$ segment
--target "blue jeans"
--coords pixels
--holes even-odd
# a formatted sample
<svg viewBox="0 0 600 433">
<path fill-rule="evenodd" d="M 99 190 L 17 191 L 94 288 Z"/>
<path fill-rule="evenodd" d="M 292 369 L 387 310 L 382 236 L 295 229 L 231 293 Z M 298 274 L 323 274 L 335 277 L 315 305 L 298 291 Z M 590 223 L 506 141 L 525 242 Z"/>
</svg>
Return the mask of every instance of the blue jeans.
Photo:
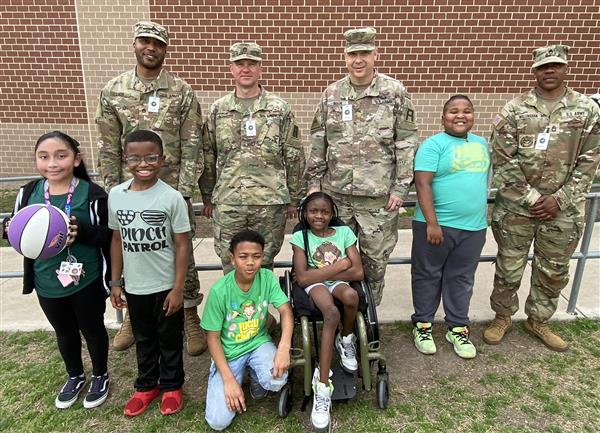
<svg viewBox="0 0 600 433">
<path fill-rule="evenodd" d="M 237 382 L 241 385 L 244 372 L 247 367 L 252 380 L 258 382 L 264 389 L 276 392 L 282 388 L 283 384 L 278 386 L 273 386 L 271 382 L 274 357 L 277 349 L 272 342 L 267 342 L 257 348 L 253 351 L 228 362 L 229 367 L 235 377 Z M 234 419 L 236 412 L 228 409 L 224 393 L 224 387 L 221 375 L 213 362 L 210 369 L 208 381 L 206 403 L 205 418 L 207 422 L 212 429 L 220 431 L 228 427 Z M 284 377 L 287 381 L 288 372 L 284 372 Z"/>
</svg>

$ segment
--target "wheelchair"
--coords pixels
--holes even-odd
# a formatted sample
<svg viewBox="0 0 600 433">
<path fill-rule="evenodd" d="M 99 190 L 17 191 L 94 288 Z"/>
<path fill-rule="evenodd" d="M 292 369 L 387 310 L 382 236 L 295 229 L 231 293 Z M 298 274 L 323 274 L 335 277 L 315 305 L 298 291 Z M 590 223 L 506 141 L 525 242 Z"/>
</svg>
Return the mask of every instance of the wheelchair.
<svg viewBox="0 0 600 433">
<path fill-rule="evenodd" d="M 370 391 L 373 387 L 371 372 L 372 366 L 377 362 L 376 384 L 375 384 L 377 404 L 382 409 L 386 409 L 389 402 L 389 381 L 384 355 L 380 352 L 379 329 L 376 310 L 371 290 L 366 281 L 352 282 L 351 287 L 358 291 L 359 299 L 358 313 L 355 324 L 355 334 L 357 338 L 357 354 L 359 366 L 358 372 L 353 375 L 346 372 L 334 363 L 331 368 L 333 372 L 332 380 L 334 387 L 332 401 L 347 401 L 356 395 L 356 383 L 362 383 L 363 390 Z M 304 398 L 301 408 L 304 412 L 312 396 L 312 383 L 313 371 L 319 356 L 319 332 L 318 323 L 324 321 L 321 313 L 303 289 L 293 281 L 291 271 L 286 271 L 284 276 L 280 278 L 280 285 L 290 300 L 294 315 L 294 329 L 301 328 L 301 339 L 295 331 L 292 345 L 290 371 L 288 382 L 280 391 L 277 406 L 277 412 L 280 417 L 286 417 L 292 409 L 293 369 L 302 368 Z M 343 305 L 336 298 L 334 302 L 343 315 Z"/>
</svg>

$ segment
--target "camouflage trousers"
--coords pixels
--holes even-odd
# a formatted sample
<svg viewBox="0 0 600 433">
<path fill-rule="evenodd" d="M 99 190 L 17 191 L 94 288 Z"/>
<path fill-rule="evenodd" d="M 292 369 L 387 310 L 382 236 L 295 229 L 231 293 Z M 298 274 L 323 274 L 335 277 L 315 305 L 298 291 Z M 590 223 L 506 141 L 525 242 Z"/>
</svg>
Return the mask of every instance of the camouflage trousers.
<svg viewBox="0 0 600 433">
<path fill-rule="evenodd" d="M 224 274 L 234 269 L 230 259 L 229 245 L 232 237 L 238 232 L 244 229 L 251 229 L 261 234 L 265 240 L 263 267 L 272 268 L 274 259 L 279 252 L 283 243 L 287 214 L 287 205 L 240 205 L 216 204 L 213 213 L 214 245 L 216 254 L 221 258 Z"/>
<path fill-rule="evenodd" d="M 561 290 L 567 285 L 569 278 L 569 260 L 577 245 L 583 230 L 583 218 L 578 215 L 567 215 L 560 212 L 554 220 L 544 221 L 511 212 L 500 206 L 494 206 L 491 225 L 498 247 L 493 290 L 490 299 L 492 309 L 497 313 L 510 316 L 519 310 L 518 291 L 527 261 L 527 257 L 532 241 L 534 246 L 531 278 L 529 295 L 525 304 L 525 313 L 534 320 L 545 322 L 549 320 L 556 310 Z"/>
<path fill-rule="evenodd" d="M 200 293 L 200 284 L 197 271 L 195 269 L 195 260 L 194 255 L 193 240 L 195 232 L 195 218 L 192 210 L 188 208 L 188 214 L 190 221 L 190 225 L 192 229 L 189 235 L 189 260 L 183 292 L 184 302 L 184 308 L 191 308 L 200 305 L 203 299 L 203 294 Z"/>
<path fill-rule="evenodd" d="M 372 290 L 375 304 L 380 305 L 385 283 L 385 273 L 389 257 L 396 245 L 398 238 L 398 227 L 399 215 L 398 211 L 389 212 L 385 210 L 389 197 L 376 197 L 356 196 L 334 193 L 330 191 L 325 191 L 333 198 L 338 207 L 340 217 L 356 234 L 358 238 L 358 245 L 365 274 L 365 278 Z"/>
</svg>

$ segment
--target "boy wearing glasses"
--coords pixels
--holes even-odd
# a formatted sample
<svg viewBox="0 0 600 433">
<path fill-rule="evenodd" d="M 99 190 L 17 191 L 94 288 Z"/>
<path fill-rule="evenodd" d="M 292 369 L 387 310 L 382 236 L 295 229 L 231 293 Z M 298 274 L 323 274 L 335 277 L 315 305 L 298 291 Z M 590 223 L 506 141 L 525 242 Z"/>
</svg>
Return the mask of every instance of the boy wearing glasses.
<svg viewBox="0 0 600 433">
<path fill-rule="evenodd" d="M 166 183 L 180 192 L 186 201 L 192 230 L 189 234 L 190 255 L 186 280 L 184 286 L 184 318 L 185 346 L 188 353 L 193 356 L 199 355 L 206 350 L 206 335 L 199 325 L 200 321 L 197 310 L 203 298 L 194 260 L 192 243 L 195 221 L 192 209 L 191 196 L 199 175 L 198 168 L 203 166 L 203 155 L 201 151 L 202 116 L 199 104 L 191 86 L 179 77 L 163 67 L 164 61 L 168 54 L 169 34 L 165 27 L 155 22 L 141 21 L 134 25 L 133 48 L 137 65 L 108 82 L 101 92 L 96 114 L 96 122 L 98 134 L 98 165 L 107 191 L 132 176 L 124 161 L 124 138 L 130 133 L 137 130 L 151 130 L 158 133 L 163 142 L 164 156 L 160 177 Z M 129 316 L 126 312 L 121 328 L 114 337 L 113 346 L 114 350 L 126 350 L 134 343 Z"/>
<path fill-rule="evenodd" d="M 109 226 L 113 231 L 111 246 L 112 281 L 111 286 L 111 304 L 118 309 L 128 307 L 136 345 L 138 368 L 138 376 L 134 385 L 136 391 L 124 407 L 124 415 L 136 416 L 142 413 L 162 391 L 161 414 L 166 415 L 178 412 L 183 406 L 182 386 L 184 381 L 183 360 L 183 290 L 188 262 L 189 247 L 188 236 L 190 228 L 186 204 L 182 195 L 159 178 L 159 172 L 164 161 L 162 139 L 153 131 L 139 130 L 128 134 L 124 141 L 124 161 L 133 178 L 114 187 L 109 193 Z"/>
</svg>

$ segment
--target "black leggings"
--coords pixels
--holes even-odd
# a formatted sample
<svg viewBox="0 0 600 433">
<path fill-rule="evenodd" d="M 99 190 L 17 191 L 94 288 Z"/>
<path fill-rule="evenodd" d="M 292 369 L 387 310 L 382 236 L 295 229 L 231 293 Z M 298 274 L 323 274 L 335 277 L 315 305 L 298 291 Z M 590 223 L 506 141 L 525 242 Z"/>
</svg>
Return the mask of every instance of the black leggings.
<svg viewBox="0 0 600 433">
<path fill-rule="evenodd" d="M 80 333 L 82 333 L 86 341 L 91 359 L 94 375 L 101 375 L 107 372 L 108 344 L 108 337 L 104 323 L 105 303 L 106 299 L 105 292 L 98 279 L 74 294 L 59 298 L 48 298 L 38 295 L 39 304 L 56 333 L 58 347 L 65 364 L 69 377 L 77 376 L 84 373 L 81 352 L 82 347 Z"/>
</svg>

